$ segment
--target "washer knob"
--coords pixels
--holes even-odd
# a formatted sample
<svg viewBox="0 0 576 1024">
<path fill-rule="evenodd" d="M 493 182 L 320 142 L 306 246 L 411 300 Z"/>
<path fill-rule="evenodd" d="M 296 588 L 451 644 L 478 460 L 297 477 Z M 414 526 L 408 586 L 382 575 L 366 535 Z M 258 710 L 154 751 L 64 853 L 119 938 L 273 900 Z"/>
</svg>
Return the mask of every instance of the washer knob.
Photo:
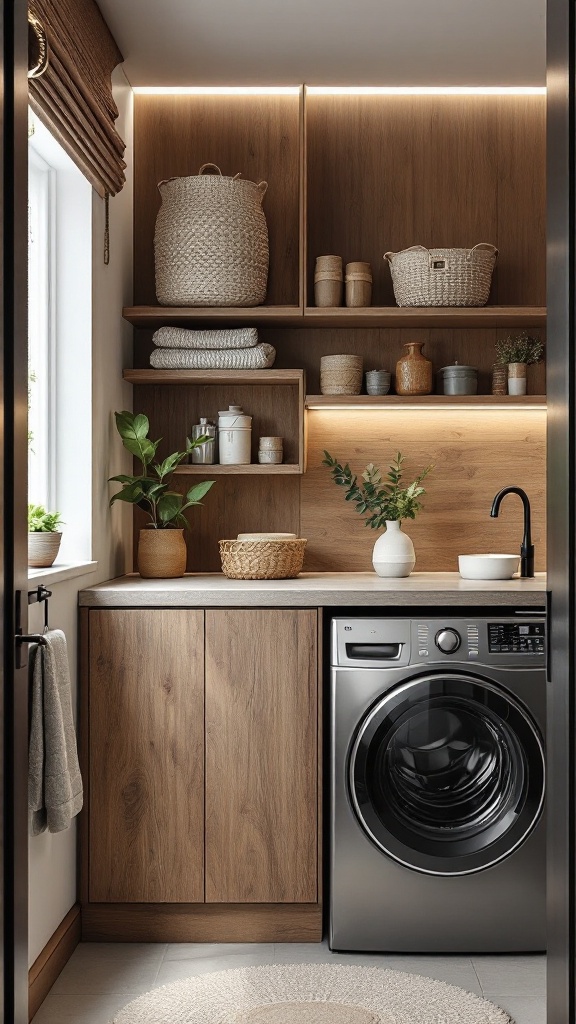
<svg viewBox="0 0 576 1024">
<path fill-rule="evenodd" d="M 441 652 L 448 654 L 455 653 L 459 648 L 461 644 L 461 638 L 459 634 L 455 629 L 449 628 L 442 628 L 437 634 L 435 638 L 436 645 Z"/>
</svg>

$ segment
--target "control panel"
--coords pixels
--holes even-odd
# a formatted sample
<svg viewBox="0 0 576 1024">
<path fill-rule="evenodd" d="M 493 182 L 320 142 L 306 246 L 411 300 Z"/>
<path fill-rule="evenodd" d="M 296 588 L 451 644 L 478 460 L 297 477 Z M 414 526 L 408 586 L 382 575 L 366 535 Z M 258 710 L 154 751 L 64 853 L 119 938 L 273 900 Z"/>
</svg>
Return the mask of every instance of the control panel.
<svg viewBox="0 0 576 1024">
<path fill-rule="evenodd" d="M 498 623 L 488 623 L 488 641 L 490 653 L 545 654 L 545 626 L 544 622 L 524 623 Z"/>
</svg>

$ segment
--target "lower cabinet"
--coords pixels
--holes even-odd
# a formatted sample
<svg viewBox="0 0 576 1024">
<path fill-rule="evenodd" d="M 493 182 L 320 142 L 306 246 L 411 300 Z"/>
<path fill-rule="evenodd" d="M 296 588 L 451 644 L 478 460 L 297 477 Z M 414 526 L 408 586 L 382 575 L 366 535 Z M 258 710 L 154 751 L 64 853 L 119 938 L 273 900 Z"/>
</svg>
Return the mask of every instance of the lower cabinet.
<svg viewBox="0 0 576 1024">
<path fill-rule="evenodd" d="M 85 938 L 172 941 L 313 941 L 322 937 L 319 858 L 318 617 L 317 609 L 136 609 L 83 610 L 83 707 L 81 744 L 86 793 L 82 829 L 82 899 Z"/>
</svg>

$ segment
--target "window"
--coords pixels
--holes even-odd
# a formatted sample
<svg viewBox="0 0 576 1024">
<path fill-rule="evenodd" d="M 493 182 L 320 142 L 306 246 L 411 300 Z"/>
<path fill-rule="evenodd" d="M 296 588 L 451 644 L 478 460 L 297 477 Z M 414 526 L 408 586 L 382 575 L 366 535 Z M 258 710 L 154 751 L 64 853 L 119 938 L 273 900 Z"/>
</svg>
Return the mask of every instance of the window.
<svg viewBox="0 0 576 1024">
<path fill-rule="evenodd" d="M 62 543 L 57 562 L 67 564 L 87 561 L 91 558 L 92 530 L 91 418 L 92 402 L 92 189 L 82 174 L 44 126 L 34 117 L 30 121 L 29 154 L 29 422 L 28 490 L 29 501 L 60 512 L 64 523 Z"/>
</svg>

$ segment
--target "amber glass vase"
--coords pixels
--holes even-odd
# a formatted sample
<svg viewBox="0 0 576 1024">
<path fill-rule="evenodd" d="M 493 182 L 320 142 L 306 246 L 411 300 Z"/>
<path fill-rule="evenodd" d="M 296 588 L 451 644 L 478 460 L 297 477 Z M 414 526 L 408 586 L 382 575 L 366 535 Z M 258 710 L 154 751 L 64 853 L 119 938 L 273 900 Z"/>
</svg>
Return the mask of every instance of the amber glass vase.
<svg viewBox="0 0 576 1024">
<path fill-rule="evenodd" d="M 399 359 L 396 365 L 396 377 L 395 384 L 397 394 L 409 396 L 426 395 L 432 393 L 433 381 L 432 362 L 422 354 L 423 342 L 410 342 L 404 345 L 406 354 Z"/>
</svg>

